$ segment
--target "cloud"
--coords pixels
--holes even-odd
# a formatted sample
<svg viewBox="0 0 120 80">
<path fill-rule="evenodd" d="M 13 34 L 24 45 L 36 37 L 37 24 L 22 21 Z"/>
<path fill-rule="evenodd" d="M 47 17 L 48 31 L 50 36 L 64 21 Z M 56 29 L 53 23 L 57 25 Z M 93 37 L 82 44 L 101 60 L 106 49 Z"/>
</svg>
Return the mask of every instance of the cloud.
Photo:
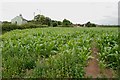
<svg viewBox="0 0 120 80">
<path fill-rule="evenodd" d="M 106 25 L 118 25 L 118 17 L 105 16 L 103 17 L 105 18 L 98 20 L 96 20 L 96 23 Z"/>
<path fill-rule="evenodd" d="M 2 11 L 2 18 L 0 18 L 0 20 L 7 20 L 9 21 L 14 17 L 20 14 L 20 12 L 23 16 L 25 18 L 29 20 L 33 19 L 33 13 L 36 12 L 37 14 L 38 10 L 36 9 L 39 9 L 43 15 L 50 17 L 51 19 L 60 20 L 62 21 L 65 17 L 66 18 L 73 22 L 74 23 L 85 23 L 89 21 L 96 23 L 103 24 L 109 24 L 107 23 L 111 24 L 115 24 L 116 23 L 117 13 L 118 13 L 117 10 L 118 10 L 116 4 L 118 3 L 106 2 L 5 2 L 4 4 L 3 2 Z M 108 8 L 106 6 L 112 6 Z"/>
<path fill-rule="evenodd" d="M 0 0 L 3 2 L 118 2 L 120 0 Z"/>
</svg>

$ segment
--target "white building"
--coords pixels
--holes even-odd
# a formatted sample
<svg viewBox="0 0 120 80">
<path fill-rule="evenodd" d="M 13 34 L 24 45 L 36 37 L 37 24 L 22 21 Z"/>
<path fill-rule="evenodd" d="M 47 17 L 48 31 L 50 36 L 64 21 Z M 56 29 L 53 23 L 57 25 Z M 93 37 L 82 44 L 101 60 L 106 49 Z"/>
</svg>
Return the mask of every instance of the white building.
<svg viewBox="0 0 120 80">
<path fill-rule="evenodd" d="M 10 23 L 19 25 L 27 23 L 27 20 L 23 18 L 21 14 L 18 16 L 17 16 L 10 21 L 12 22 Z"/>
</svg>

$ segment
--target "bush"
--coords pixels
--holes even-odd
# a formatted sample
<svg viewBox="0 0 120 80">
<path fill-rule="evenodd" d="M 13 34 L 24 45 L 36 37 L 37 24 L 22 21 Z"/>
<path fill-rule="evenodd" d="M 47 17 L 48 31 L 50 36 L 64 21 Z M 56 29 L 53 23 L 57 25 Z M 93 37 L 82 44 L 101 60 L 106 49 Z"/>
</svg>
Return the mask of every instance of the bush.
<svg viewBox="0 0 120 80">
<path fill-rule="evenodd" d="M 72 24 L 69 20 L 65 19 L 63 21 L 63 26 L 68 27 L 72 27 Z"/>
<path fill-rule="evenodd" d="M 6 23 L 3 23 L 2 26 L 0 26 L 2 29 L 2 31 L 8 31 L 18 29 L 24 29 L 35 28 L 39 28 L 48 27 L 48 25 L 35 24 L 31 23 L 24 24 L 20 25 L 12 24 L 8 23 L 10 24 Z"/>
<path fill-rule="evenodd" d="M 58 21 L 58 25 L 62 25 L 62 22 L 60 21 Z"/>
<path fill-rule="evenodd" d="M 53 22 L 53 27 L 54 27 L 58 26 L 57 22 Z"/>
<path fill-rule="evenodd" d="M 2 31 L 8 31 L 16 29 L 17 29 L 21 26 L 14 24 L 4 24 L 6 23 L 2 24 L 1 28 L 2 26 Z"/>
<path fill-rule="evenodd" d="M 42 26 L 37 24 L 38 25 L 30 23 L 29 23 L 27 24 L 20 25 L 22 26 L 19 28 L 23 29 L 32 28 L 37 28 Z"/>
<path fill-rule="evenodd" d="M 84 25 L 86 25 L 86 27 L 96 27 L 96 25 L 90 22 L 88 22 Z"/>
<path fill-rule="evenodd" d="M 48 25 L 40 25 L 41 28 L 48 27 Z"/>
</svg>

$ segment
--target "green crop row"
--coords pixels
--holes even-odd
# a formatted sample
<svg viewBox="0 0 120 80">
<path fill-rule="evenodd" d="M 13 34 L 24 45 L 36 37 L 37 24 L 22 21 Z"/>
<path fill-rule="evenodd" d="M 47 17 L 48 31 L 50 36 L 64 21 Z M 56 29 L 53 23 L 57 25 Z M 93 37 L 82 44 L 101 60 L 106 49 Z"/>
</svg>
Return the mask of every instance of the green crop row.
<svg viewBox="0 0 120 80">
<path fill-rule="evenodd" d="M 91 28 L 43 28 L 39 29 L 35 28 L 37 29 L 16 30 L 6 33 L 0 37 L 2 39 L 1 43 L 2 53 L 2 74 L 3 78 L 13 77 L 16 78 L 22 77 L 45 78 L 83 78 L 85 74 L 85 70 L 84 69 L 87 64 L 87 60 L 90 58 L 92 43 L 95 38 L 97 43 L 100 49 L 100 60 L 103 61 L 103 60 L 108 64 L 112 63 L 111 64 L 112 68 L 118 66 L 114 60 L 113 59 L 111 63 L 111 57 L 110 60 L 108 55 L 107 59 L 109 59 L 107 61 L 105 57 L 107 54 L 112 54 L 117 56 L 118 50 L 117 46 L 118 46 L 116 42 L 118 38 L 116 35 L 118 33 L 116 28 L 111 29 L 107 28 L 103 29 Z M 105 47 L 109 47 L 108 46 L 107 44 L 110 46 L 113 46 L 109 50 L 111 53 L 105 51 Z M 109 44 L 110 41 L 114 43 L 113 44 Z M 109 43 L 106 43 L 105 43 L 106 39 L 108 42 Z M 110 55 L 113 57 L 112 59 L 116 57 Z M 106 55 L 102 55 L 105 53 Z"/>
<path fill-rule="evenodd" d="M 119 64 L 120 59 L 119 52 L 118 46 L 119 48 L 118 39 L 118 30 L 109 29 L 109 31 L 102 30 L 101 33 L 100 31 L 98 36 L 97 34 L 97 38 L 98 46 L 100 50 L 99 54 L 101 62 L 103 62 L 106 66 L 107 67 L 117 70 L 119 65 Z"/>
</svg>

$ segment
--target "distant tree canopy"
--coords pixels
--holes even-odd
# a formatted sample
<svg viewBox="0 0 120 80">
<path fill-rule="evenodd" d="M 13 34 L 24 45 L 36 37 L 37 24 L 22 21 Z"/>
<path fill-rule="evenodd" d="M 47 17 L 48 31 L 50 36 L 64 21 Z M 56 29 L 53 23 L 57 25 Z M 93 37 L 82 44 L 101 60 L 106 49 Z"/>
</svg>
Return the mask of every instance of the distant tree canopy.
<svg viewBox="0 0 120 80">
<path fill-rule="evenodd" d="M 72 22 L 68 21 L 70 20 L 65 19 L 61 22 L 62 21 L 52 20 L 48 17 L 46 17 L 43 15 L 38 14 L 38 16 L 37 14 L 34 18 L 34 20 L 32 20 L 34 23 L 44 25 L 53 26 L 54 27 L 59 26 L 63 26 L 68 27 L 72 25 Z"/>
<path fill-rule="evenodd" d="M 56 20 L 52 20 L 51 24 L 53 27 L 57 27 L 58 26 L 58 22 Z"/>
<path fill-rule="evenodd" d="M 48 17 L 46 17 L 45 20 L 45 24 L 49 26 L 51 26 L 51 22 L 52 20 Z"/>
<path fill-rule="evenodd" d="M 58 26 L 57 22 L 54 22 L 52 23 L 53 27 L 57 27 Z"/>
<path fill-rule="evenodd" d="M 4 24 L 11 24 L 11 22 L 5 21 L 1 22 Z"/>
<path fill-rule="evenodd" d="M 35 16 L 34 19 L 35 23 L 37 23 L 42 25 L 46 25 L 50 26 L 51 24 L 51 19 L 48 17 L 44 17 L 46 16 L 42 15 L 39 14 Z"/>
<path fill-rule="evenodd" d="M 60 21 L 58 21 L 58 25 L 62 25 L 62 22 Z"/>
<path fill-rule="evenodd" d="M 71 26 L 72 24 L 72 22 L 68 21 L 70 20 L 64 19 L 63 22 L 63 26 Z"/>
<path fill-rule="evenodd" d="M 90 22 L 88 22 L 84 25 L 87 27 L 96 27 L 96 25 Z"/>
<path fill-rule="evenodd" d="M 40 24 L 44 24 L 41 22 L 45 21 L 45 17 L 42 15 L 39 14 L 34 17 L 34 21 L 39 23 Z"/>
</svg>

